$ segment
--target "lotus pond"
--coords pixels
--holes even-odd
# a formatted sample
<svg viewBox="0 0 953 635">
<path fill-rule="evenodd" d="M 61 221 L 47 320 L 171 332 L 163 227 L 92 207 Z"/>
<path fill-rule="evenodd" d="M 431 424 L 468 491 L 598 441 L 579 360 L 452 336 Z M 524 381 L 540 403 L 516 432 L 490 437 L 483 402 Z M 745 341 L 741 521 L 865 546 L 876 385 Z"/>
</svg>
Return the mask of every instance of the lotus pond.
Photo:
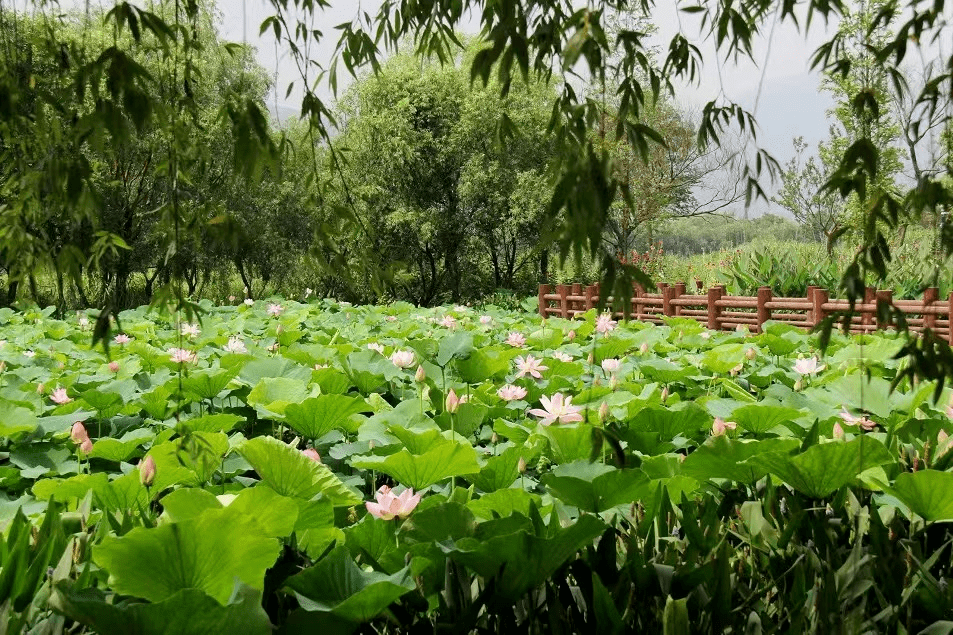
<svg viewBox="0 0 953 635">
<path fill-rule="evenodd" d="M 344 632 L 678 633 L 953 633 L 953 591 L 949 589 L 953 510 L 948 389 L 934 402 L 935 385 L 902 383 L 891 393 L 901 341 L 891 334 L 835 339 L 820 358 L 815 337 L 782 324 L 769 324 L 762 334 L 710 332 L 691 320 L 670 319 L 664 326 L 617 324 L 592 312 L 574 321 L 463 306 L 424 310 L 405 305 L 361 307 L 324 301 L 204 305 L 201 322 L 188 323 L 142 309 L 121 313 L 108 354 L 90 346 L 92 313 L 53 319 L 51 311 L 0 312 L 0 620 L 7 632 L 194 633 Z"/>
</svg>

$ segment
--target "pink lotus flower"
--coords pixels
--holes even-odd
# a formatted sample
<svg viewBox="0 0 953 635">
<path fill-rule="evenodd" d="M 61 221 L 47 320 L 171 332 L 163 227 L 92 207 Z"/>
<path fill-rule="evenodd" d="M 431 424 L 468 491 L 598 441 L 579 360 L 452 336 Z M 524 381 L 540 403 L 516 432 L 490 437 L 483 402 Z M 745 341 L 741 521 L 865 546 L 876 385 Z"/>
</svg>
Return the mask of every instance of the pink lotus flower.
<svg viewBox="0 0 953 635">
<path fill-rule="evenodd" d="M 718 417 L 715 417 L 712 428 L 712 436 L 717 436 L 724 435 L 729 430 L 733 430 L 737 428 L 737 423 L 732 421 L 726 421 Z"/>
<path fill-rule="evenodd" d="M 453 329 L 457 326 L 457 321 L 452 315 L 446 315 L 441 319 L 440 324 L 444 327 L 449 329 Z"/>
<path fill-rule="evenodd" d="M 280 304 L 274 303 L 270 303 L 267 308 L 267 312 L 269 316 L 276 317 L 280 316 L 284 309 Z"/>
<path fill-rule="evenodd" d="M 553 358 L 559 361 L 564 362 L 571 362 L 573 359 L 571 355 L 564 353 L 560 351 L 555 351 L 552 355 Z"/>
<path fill-rule="evenodd" d="M 50 398 L 54 403 L 59 405 L 68 403 L 73 400 L 68 396 L 66 388 L 58 387 L 52 392 Z"/>
<path fill-rule="evenodd" d="M 570 330 L 567 334 L 567 339 L 571 342 L 575 339 L 576 335 L 575 331 L 574 330 Z"/>
<path fill-rule="evenodd" d="M 466 395 L 458 397 L 453 389 L 451 388 L 446 397 L 445 402 L 445 410 L 451 414 L 456 413 L 460 405 L 467 402 L 469 397 Z"/>
<path fill-rule="evenodd" d="M 170 360 L 174 363 L 195 363 L 197 360 L 197 354 L 188 350 L 176 348 L 169 348 Z"/>
<path fill-rule="evenodd" d="M 617 323 L 612 317 L 611 313 L 603 313 L 596 319 L 596 331 L 604 335 L 609 333 L 616 327 Z"/>
<path fill-rule="evenodd" d="M 130 342 L 132 338 L 122 332 L 114 337 L 114 343 L 121 346 L 126 344 Z"/>
<path fill-rule="evenodd" d="M 493 319 L 490 315 L 484 315 L 479 318 L 479 322 L 483 325 L 488 325 L 492 323 Z"/>
<path fill-rule="evenodd" d="M 606 359 L 602 361 L 601 365 L 603 369 L 606 374 L 613 374 L 619 371 L 621 367 L 621 361 L 613 358 L 614 359 Z"/>
<path fill-rule="evenodd" d="M 120 366 L 119 362 L 114 360 L 114 361 L 109 362 L 108 367 L 111 372 L 116 373 L 120 370 Z"/>
<path fill-rule="evenodd" d="M 183 323 L 181 327 L 180 331 L 183 336 L 193 338 L 198 336 L 201 332 L 198 324 Z"/>
<path fill-rule="evenodd" d="M 137 465 L 141 484 L 149 488 L 153 484 L 157 470 L 155 462 L 151 454 Z"/>
<path fill-rule="evenodd" d="M 397 316 L 391 315 L 390 315 L 386 317 L 386 321 L 391 322 L 397 322 L 398 320 Z"/>
<path fill-rule="evenodd" d="M 847 425 L 859 425 L 864 431 L 870 431 L 876 428 L 877 423 L 871 420 L 865 415 L 861 417 L 855 416 L 850 413 L 845 406 L 842 406 L 842 411 L 838 414 Z"/>
<path fill-rule="evenodd" d="M 555 422 L 566 423 L 578 422 L 584 420 L 580 413 L 583 407 L 571 405 L 572 396 L 565 396 L 560 393 L 556 393 L 550 398 L 542 396 L 540 400 L 543 407 L 542 409 L 530 409 L 528 413 L 541 418 L 540 423 L 547 426 Z"/>
<path fill-rule="evenodd" d="M 516 376 L 517 378 L 522 377 L 528 374 L 537 379 L 542 377 L 541 372 L 549 368 L 542 365 L 542 360 L 535 358 L 530 354 L 525 357 L 519 356 L 515 358 L 515 362 L 519 371 Z"/>
<path fill-rule="evenodd" d="M 798 359 L 793 366 L 794 371 L 801 375 L 809 375 L 818 373 L 825 368 L 825 365 L 819 365 L 817 358 L 813 358 L 805 359 Z"/>
<path fill-rule="evenodd" d="M 321 458 L 319 453 L 313 448 L 308 448 L 304 450 L 303 449 L 302 454 L 317 463 L 321 463 Z"/>
<path fill-rule="evenodd" d="M 524 335 L 518 332 L 512 332 L 508 334 L 506 342 L 509 345 L 515 347 L 520 348 L 524 347 L 526 343 L 526 339 Z"/>
<path fill-rule="evenodd" d="M 376 492 L 376 502 L 366 502 L 365 505 L 368 512 L 377 518 L 384 520 L 404 518 L 410 515 L 420 501 L 422 495 L 413 493 L 413 489 L 405 489 L 399 496 L 395 496 L 387 485 L 383 485 Z"/>
<path fill-rule="evenodd" d="M 90 454 L 93 450 L 93 443 L 90 438 L 86 438 L 80 445 L 79 450 L 85 455 Z"/>
<path fill-rule="evenodd" d="M 497 390 L 497 393 L 500 398 L 507 402 L 522 399 L 526 397 L 527 393 L 527 389 L 517 386 L 508 384 L 503 386 Z"/>
<path fill-rule="evenodd" d="M 228 353 L 237 354 L 243 354 L 248 352 L 247 348 L 243 340 L 240 337 L 234 336 L 229 338 L 228 342 L 223 346 L 223 350 Z"/>
<path fill-rule="evenodd" d="M 415 363 L 415 354 L 411 351 L 395 351 L 390 357 L 391 362 L 398 368 L 403 369 L 409 368 L 411 366 Z"/>
<path fill-rule="evenodd" d="M 384 355 L 384 346 L 381 344 L 375 342 L 373 343 L 368 343 L 366 346 L 368 350 L 372 350 L 377 352 L 382 355 Z"/>
<path fill-rule="evenodd" d="M 228 301 L 231 302 L 235 302 L 237 298 L 233 295 L 229 295 L 231 296 L 228 296 Z"/>
</svg>

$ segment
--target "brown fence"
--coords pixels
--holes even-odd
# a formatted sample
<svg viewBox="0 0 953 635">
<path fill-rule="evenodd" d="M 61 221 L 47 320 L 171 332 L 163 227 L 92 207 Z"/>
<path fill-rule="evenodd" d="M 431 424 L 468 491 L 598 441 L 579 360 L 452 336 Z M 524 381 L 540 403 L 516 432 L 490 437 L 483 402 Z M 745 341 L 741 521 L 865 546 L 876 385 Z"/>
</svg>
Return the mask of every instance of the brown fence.
<svg viewBox="0 0 953 635">
<path fill-rule="evenodd" d="M 831 313 L 850 309 L 847 299 L 832 299 L 825 288 L 808 287 L 806 297 L 791 298 L 775 297 L 770 287 L 760 287 L 757 296 L 728 296 L 723 286 L 713 286 L 704 291 L 699 280 L 692 294 L 685 283 L 672 284 L 658 283 L 658 293 L 646 293 L 642 287 L 635 284 L 629 318 L 661 324 L 663 317 L 682 317 L 695 319 L 713 330 L 731 330 L 743 325 L 756 332 L 760 332 L 762 324 L 768 320 L 783 321 L 799 327 L 812 328 Z M 950 316 L 953 311 L 953 292 L 946 300 L 940 300 L 938 289 L 932 287 L 926 289 L 921 300 L 894 300 L 891 290 L 866 289 L 864 301 L 856 303 L 851 321 L 851 332 L 858 333 L 887 328 L 892 324 L 878 322 L 877 303 L 886 303 L 904 314 L 909 328 L 914 331 L 930 328 L 953 343 L 950 326 Z M 600 285 L 573 285 L 539 286 L 539 309 L 542 316 L 573 317 L 598 305 L 600 298 Z M 623 317 L 618 311 L 615 317 Z"/>
</svg>

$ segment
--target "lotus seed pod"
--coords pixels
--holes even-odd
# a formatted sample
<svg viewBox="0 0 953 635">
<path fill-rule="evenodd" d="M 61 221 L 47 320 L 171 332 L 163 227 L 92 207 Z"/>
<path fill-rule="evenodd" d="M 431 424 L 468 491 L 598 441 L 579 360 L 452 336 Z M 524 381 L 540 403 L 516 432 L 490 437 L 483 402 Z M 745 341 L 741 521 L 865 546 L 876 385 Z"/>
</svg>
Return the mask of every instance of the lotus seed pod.
<svg viewBox="0 0 953 635">
<path fill-rule="evenodd" d="M 757 355 L 757 350 L 754 348 L 748 348 L 745 354 L 746 358 L 750 361 L 756 359 Z"/>
</svg>

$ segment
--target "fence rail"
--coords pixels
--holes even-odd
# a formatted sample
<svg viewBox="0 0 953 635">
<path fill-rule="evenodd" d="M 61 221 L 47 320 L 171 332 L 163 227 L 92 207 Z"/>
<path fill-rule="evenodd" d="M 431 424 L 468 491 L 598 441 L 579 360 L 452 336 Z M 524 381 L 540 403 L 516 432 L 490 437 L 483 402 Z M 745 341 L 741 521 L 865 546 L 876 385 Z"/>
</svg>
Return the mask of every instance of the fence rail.
<svg viewBox="0 0 953 635">
<path fill-rule="evenodd" d="M 806 297 L 787 298 L 774 296 L 771 287 L 760 287 L 756 296 L 727 296 L 724 286 L 713 286 L 703 291 L 701 281 L 696 281 L 695 293 L 688 293 L 688 285 L 658 283 L 658 293 L 648 293 L 639 285 L 634 285 L 629 318 L 661 324 L 664 317 L 684 317 L 694 319 L 714 330 L 731 330 L 743 325 L 758 333 L 767 320 L 783 321 L 802 328 L 812 328 L 833 312 L 849 310 L 849 302 L 845 299 L 830 299 L 828 289 L 808 286 Z M 893 300 L 892 291 L 867 288 L 863 301 L 855 304 L 850 329 L 853 334 L 891 327 L 892 323 L 879 321 L 877 308 L 879 304 L 886 304 L 903 313 L 911 330 L 918 331 L 929 328 L 953 344 L 950 316 L 953 312 L 953 293 L 946 299 L 940 299 L 938 288 L 926 288 L 921 300 Z M 570 318 L 598 306 L 600 299 L 600 285 L 563 284 L 554 286 L 539 285 L 539 310 L 541 315 Z M 615 317 L 622 317 L 622 312 L 616 312 Z"/>
</svg>

